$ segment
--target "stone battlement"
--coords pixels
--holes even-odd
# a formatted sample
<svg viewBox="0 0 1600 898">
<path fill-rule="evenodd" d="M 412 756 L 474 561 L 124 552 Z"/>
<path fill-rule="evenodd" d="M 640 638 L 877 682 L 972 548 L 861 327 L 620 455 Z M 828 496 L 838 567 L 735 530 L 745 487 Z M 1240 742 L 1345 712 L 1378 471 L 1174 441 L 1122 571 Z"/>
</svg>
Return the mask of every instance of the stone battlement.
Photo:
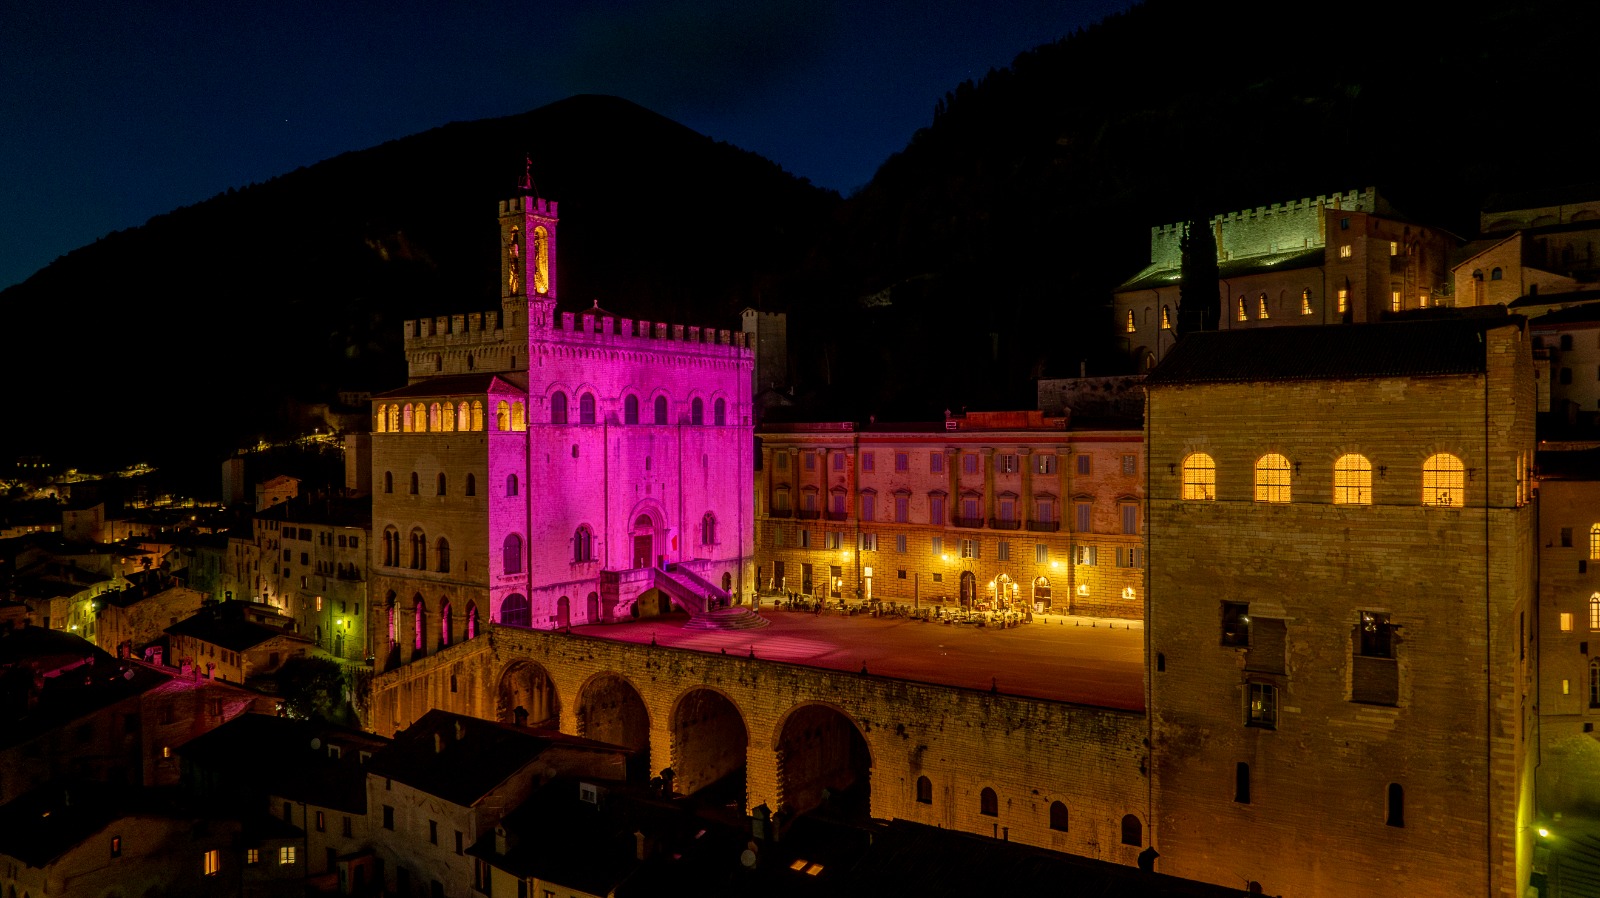
<svg viewBox="0 0 1600 898">
<path fill-rule="evenodd" d="M 656 349 L 663 342 L 695 345 L 706 349 L 721 348 L 734 354 L 750 355 L 754 336 L 741 330 L 720 329 L 622 318 L 585 311 L 581 313 L 564 312 L 559 314 L 553 332 L 562 334 L 563 342 L 581 341 L 644 349 Z"/>
<path fill-rule="evenodd" d="M 1322 230 L 1322 211 L 1329 209 L 1341 209 L 1372 214 L 1378 212 L 1378 199 L 1374 188 L 1311 197 L 1215 215 L 1208 219 L 1218 234 L 1219 259 L 1223 260 L 1316 248 L 1324 245 L 1325 240 Z M 1151 227 L 1151 263 L 1159 267 L 1176 268 L 1181 260 L 1180 241 L 1186 224 L 1179 222 Z"/>
<path fill-rule="evenodd" d="M 499 201 L 499 214 L 504 215 L 525 212 L 532 212 L 553 218 L 558 217 L 558 209 L 559 203 L 555 201 L 548 201 L 541 197 L 523 195 Z"/>
<path fill-rule="evenodd" d="M 410 349 L 451 347 L 488 340 L 500 340 L 504 335 L 501 312 L 496 310 L 479 313 L 464 314 L 405 320 L 403 332 L 406 348 Z"/>
</svg>

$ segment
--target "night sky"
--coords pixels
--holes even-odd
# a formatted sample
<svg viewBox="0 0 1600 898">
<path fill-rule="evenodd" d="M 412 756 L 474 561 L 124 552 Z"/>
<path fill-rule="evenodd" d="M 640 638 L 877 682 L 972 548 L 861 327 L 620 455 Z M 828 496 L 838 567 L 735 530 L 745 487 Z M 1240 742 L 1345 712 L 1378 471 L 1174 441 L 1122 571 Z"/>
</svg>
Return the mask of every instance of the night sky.
<svg viewBox="0 0 1600 898">
<path fill-rule="evenodd" d="M 961 81 L 1009 64 L 1017 54 L 1130 5 L 1129 0 L 876 0 L 617 0 L 613 2 L 303 2 L 183 4 L 68 0 L 3 0 L 0 14 L 0 288 L 18 282 L 62 253 L 160 213 L 339 154 L 456 121 L 517 114 L 579 92 L 623 96 L 715 138 L 767 156 L 795 174 L 847 194 L 868 181 L 878 165 L 930 120 L 935 101 Z"/>
</svg>

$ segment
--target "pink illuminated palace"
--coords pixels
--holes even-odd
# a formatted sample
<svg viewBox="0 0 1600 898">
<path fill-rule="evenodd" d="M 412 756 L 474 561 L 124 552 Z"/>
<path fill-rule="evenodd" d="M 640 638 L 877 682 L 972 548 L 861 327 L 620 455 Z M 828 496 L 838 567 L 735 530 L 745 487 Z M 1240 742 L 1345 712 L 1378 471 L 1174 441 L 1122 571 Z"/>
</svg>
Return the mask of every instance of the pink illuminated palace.
<svg viewBox="0 0 1600 898">
<path fill-rule="evenodd" d="M 761 620 L 731 600 L 752 588 L 752 350 L 746 333 L 622 318 L 596 307 L 576 313 L 559 310 L 557 284 L 558 205 L 525 191 L 500 204 L 501 310 L 407 321 L 404 329 L 409 385 L 375 397 L 372 445 L 374 554 L 373 595 L 385 608 L 371 617 L 379 670 L 412 661 L 476 634 L 486 614 L 499 623 L 546 629 L 656 615 L 676 607 L 689 613 L 691 627 L 759 626 Z"/>
</svg>

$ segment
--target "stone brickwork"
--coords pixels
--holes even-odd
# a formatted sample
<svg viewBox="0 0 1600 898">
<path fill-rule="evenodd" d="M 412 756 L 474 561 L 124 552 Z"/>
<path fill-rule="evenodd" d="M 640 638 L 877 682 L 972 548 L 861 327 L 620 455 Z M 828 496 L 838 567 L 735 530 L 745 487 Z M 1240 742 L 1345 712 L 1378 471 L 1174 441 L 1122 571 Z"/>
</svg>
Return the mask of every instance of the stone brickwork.
<svg viewBox="0 0 1600 898">
<path fill-rule="evenodd" d="M 1541 480 L 1539 490 L 1539 533 L 1541 538 L 1539 623 L 1541 736 L 1547 747 L 1593 731 L 1600 720 L 1600 597 L 1600 504 L 1600 469 Z"/>
<path fill-rule="evenodd" d="M 486 636 L 374 678 L 371 726 L 377 733 L 395 733 L 435 707 L 489 719 L 513 720 L 505 680 L 536 667 L 552 692 L 562 732 L 585 735 L 580 709 L 594 705 L 585 692 L 621 678 L 635 690 L 648 716 L 648 751 L 654 771 L 670 766 L 692 777 L 696 759 L 685 757 L 689 743 L 677 720 L 708 691 L 727 698 L 743 727 L 724 727 L 724 753 L 742 754 L 747 766 L 746 807 L 784 808 L 788 804 L 780 751 L 785 725 L 800 710 L 820 705 L 844 716 L 865 741 L 870 760 L 871 813 L 1004 838 L 1130 865 L 1143 846 L 1121 844 L 1123 817 L 1133 814 L 1143 833 L 1148 817 L 1144 715 L 876 677 L 826 671 L 767 661 L 496 626 Z M 1049 828 L 1050 804 L 1064 803 L 1070 820 L 1065 832 Z M 980 814 L 980 792 L 987 787 L 997 792 L 997 816 Z M 932 803 L 917 801 L 917 778 L 926 776 L 932 784 Z"/>
<path fill-rule="evenodd" d="M 1154 768 L 1155 839 L 1164 872 L 1218 882 L 1260 881 L 1268 894 L 1319 896 L 1412 892 L 1514 896 L 1527 881 L 1531 805 L 1533 512 L 1527 475 L 1534 438 L 1530 347 L 1519 323 L 1482 330 L 1486 362 L 1481 374 L 1209 383 L 1152 381 L 1149 399 L 1150 506 L 1149 715 Z M 1423 460 L 1440 452 L 1456 455 L 1465 466 L 1463 507 L 1423 506 Z M 1372 463 L 1370 504 L 1335 504 L 1334 460 L 1355 452 Z M 1253 466 L 1269 451 L 1291 460 L 1290 502 L 1255 502 Z M 1215 499 L 1183 499 L 1184 465 L 1193 452 L 1215 459 Z"/>
</svg>

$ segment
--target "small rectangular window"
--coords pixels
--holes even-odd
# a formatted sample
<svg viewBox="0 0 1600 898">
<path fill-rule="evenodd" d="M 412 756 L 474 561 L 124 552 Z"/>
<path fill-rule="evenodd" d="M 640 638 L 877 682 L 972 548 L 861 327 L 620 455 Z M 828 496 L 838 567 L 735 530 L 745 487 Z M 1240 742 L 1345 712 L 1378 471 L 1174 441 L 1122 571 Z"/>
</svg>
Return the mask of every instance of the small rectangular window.
<svg viewBox="0 0 1600 898">
<path fill-rule="evenodd" d="M 1081 475 L 1090 475 L 1092 472 L 1092 456 L 1086 452 L 1076 455 L 1077 474 Z"/>
<path fill-rule="evenodd" d="M 997 560 L 1002 561 L 1010 561 L 1010 545 L 1009 541 L 998 541 L 997 550 Z"/>
<path fill-rule="evenodd" d="M 1090 545 L 1080 545 L 1076 547 L 1076 563 L 1080 565 L 1089 566 L 1097 566 L 1097 547 Z"/>
<path fill-rule="evenodd" d="M 1399 252 L 1399 246 L 1397 241 L 1389 241 L 1389 256 L 1397 256 Z"/>
<path fill-rule="evenodd" d="M 962 539 L 960 542 L 960 557 L 965 558 L 975 558 L 979 557 L 979 542 L 975 539 Z"/>
<path fill-rule="evenodd" d="M 1561 632 L 1570 632 L 1573 628 L 1574 615 L 1570 612 L 1560 612 L 1559 617 L 1559 624 Z"/>
<path fill-rule="evenodd" d="M 935 536 L 931 538 L 931 554 L 935 556 L 941 556 L 943 553 L 943 544 L 942 537 Z"/>
<path fill-rule="evenodd" d="M 1133 454 L 1124 454 L 1121 459 L 1122 469 L 1122 473 L 1126 475 L 1132 475 L 1137 473 L 1137 455 Z"/>
<path fill-rule="evenodd" d="M 1249 683 L 1248 725 L 1268 729 L 1275 729 L 1277 717 L 1277 690 L 1274 685 L 1262 683 Z"/>
<path fill-rule="evenodd" d="M 940 452 L 936 451 L 930 453 L 930 473 L 943 473 L 944 469 L 944 455 Z"/>
<path fill-rule="evenodd" d="M 863 452 L 861 456 L 861 470 L 864 472 L 874 472 L 875 468 L 875 453 L 871 452 Z"/>
<path fill-rule="evenodd" d="M 203 874 L 206 876 L 214 876 L 220 873 L 220 858 L 218 849 L 212 849 L 203 852 Z"/>
<path fill-rule="evenodd" d="M 806 471 L 814 471 L 816 466 L 816 456 L 815 452 L 804 452 L 804 467 Z"/>
<path fill-rule="evenodd" d="M 909 469 L 909 464 L 908 453 L 898 451 L 895 455 L 895 472 L 907 472 Z"/>
<path fill-rule="evenodd" d="M 799 533 L 799 548 L 810 548 L 810 531 L 806 530 L 801 530 Z"/>
<path fill-rule="evenodd" d="M 382 825 L 384 829 L 392 831 L 395 829 L 394 818 L 394 806 L 382 805 Z"/>
<path fill-rule="evenodd" d="M 963 473 L 971 475 L 979 474 L 979 457 L 971 453 L 965 453 L 962 457 L 962 461 Z"/>
<path fill-rule="evenodd" d="M 1045 565 L 1049 563 L 1049 548 L 1047 544 L 1036 544 L 1035 551 L 1035 563 L 1039 565 Z"/>
<path fill-rule="evenodd" d="M 900 554 L 905 554 L 907 551 L 907 536 L 904 534 L 896 534 L 896 552 Z"/>
<path fill-rule="evenodd" d="M 1052 454 L 1042 454 L 1035 456 L 1036 464 L 1035 469 L 1037 473 L 1048 475 L 1055 473 L 1056 456 Z"/>
<path fill-rule="evenodd" d="M 1337 312 L 1341 315 L 1345 314 L 1348 309 L 1349 290 L 1345 288 L 1341 288 L 1337 290 Z"/>
<path fill-rule="evenodd" d="M 1139 506 L 1134 503 L 1124 503 L 1121 508 L 1122 514 L 1122 533 L 1127 534 L 1137 534 L 1139 525 L 1138 516 Z"/>
<path fill-rule="evenodd" d="M 998 468 L 1000 473 L 1014 473 L 1018 471 L 1018 456 L 1011 454 L 1003 454 L 998 457 Z"/>
<path fill-rule="evenodd" d="M 846 466 L 846 453 L 842 452 L 836 452 L 832 454 L 833 462 L 833 470 L 837 472 L 844 471 Z"/>
<path fill-rule="evenodd" d="M 1088 502 L 1079 502 L 1075 504 L 1076 528 L 1079 532 L 1092 532 L 1092 504 Z"/>
<path fill-rule="evenodd" d="M 1353 254 L 1353 250 L 1351 244 L 1341 244 L 1339 250 L 1339 258 L 1351 258 Z"/>
<path fill-rule="evenodd" d="M 1562 527 L 1559 532 L 1561 547 L 1572 547 L 1573 543 L 1573 528 L 1569 527 Z"/>
</svg>

